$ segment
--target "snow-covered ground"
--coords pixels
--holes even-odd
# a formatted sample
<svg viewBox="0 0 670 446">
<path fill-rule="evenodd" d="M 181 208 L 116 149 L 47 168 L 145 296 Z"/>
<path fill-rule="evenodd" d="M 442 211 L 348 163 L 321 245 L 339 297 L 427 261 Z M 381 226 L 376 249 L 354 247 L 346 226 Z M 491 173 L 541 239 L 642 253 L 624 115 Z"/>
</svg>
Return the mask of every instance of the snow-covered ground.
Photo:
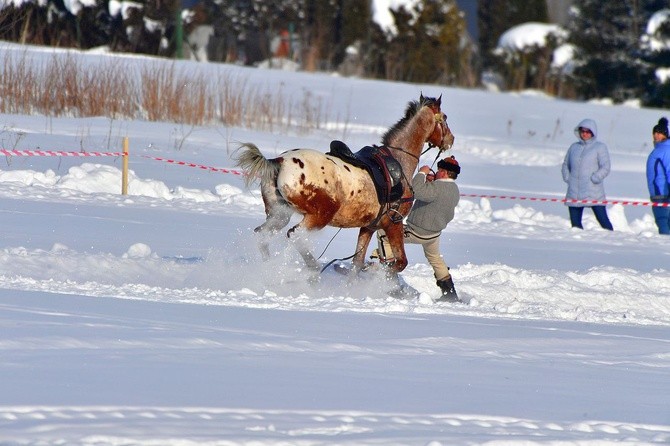
<svg viewBox="0 0 670 446">
<path fill-rule="evenodd" d="M 585 231 L 571 229 L 563 203 L 491 198 L 499 195 L 561 199 L 565 191 L 559 168 L 577 122 L 586 117 L 597 120 L 601 140 L 609 144 L 613 170 L 604 183 L 610 200 L 647 201 L 644 167 L 651 144 L 651 128 L 666 111 L 554 100 L 535 93 L 507 94 L 276 71 L 184 62 L 196 69 L 245 77 L 250 85 L 279 90 L 287 97 L 309 97 L 328 105 L 328 125 L 312 132 L 267 132 L 244 128 L 188 127 L 175 123 L 0 115 L 0 141 L 3 149 L 119 152 L 123 135 L 130 139 L 130 194 L 122 197 L 120 158 L 6 156 L 0 168 L 0 213 L 4 227 L 0 245 L 0 431 L 1 445 L 310 445 L 315 444 L 510 445 L 670 444 L 670 237 L 658 236 L 649 207 L 615 205 L 608 208 L 615 232 L 601 230 L 589 210 L 585 214 Z M 241 142 L 254 142 L 269 156 L 298 146 L 327 150 L 331 139 L 342 139 L 354 148 L 379 142 L 382 132 L 401 118 L 407 103 L 420 95 L 443 96 L 443 108 L 457 140 L 452 151 L 464 169 L 457 182 L 465 195 L 443 237 L 442 250 L 465 304 L 432 304 L 439 291 L 419 247 L 408 245 L 410 265 L 401 276 L 423 294 L 409 302 L 387 297 L 385 279 L 375 272 L 356 282 L 327 269 L 317 283 L 309 282 L 299 256 L 282 235 L 273 240 L 274 258 L 262 263 L 252 229 L 265 219 L 258 189 L 246 190 L 240 175 L 167 163 L 160 158 L 235 170 L 231 155 Z M 323 263 L 353 254 L 356 231 L 328 228 L 311 236 L 315 253 Z M 421 164 L 431 164 L 437 153 L 426 153 Z M 15 47 L 0 45 L 0 58 Z M 52 57 L 49 51 L 35 54 L 35 60 Z M 129 57 L 127 63 L 142 64 L 143 58 Z"/>
</svg>

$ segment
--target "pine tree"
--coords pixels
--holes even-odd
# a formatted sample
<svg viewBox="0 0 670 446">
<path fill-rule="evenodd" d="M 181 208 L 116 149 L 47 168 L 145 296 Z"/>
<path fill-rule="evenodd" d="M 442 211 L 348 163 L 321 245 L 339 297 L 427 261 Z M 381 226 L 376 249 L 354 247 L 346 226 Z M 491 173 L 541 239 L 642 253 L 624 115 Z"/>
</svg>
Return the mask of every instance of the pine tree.
<svg viewBox="0 0 670 446">
<path fill-rule="evenodd" d="M 339 34 L 340 38 L 338 42 L 338 46 L 334 62 L 337 66 L 341 62 L 344 56 L 344 52 L 347 47 L 357 42 L 365 43 L 366 44 L 370 42 L 373 31 L 370 26 L 371 18 L 371 5 L 370 0 L 339 0 L 341 3 L 341 11 L 338 12 L 341 16 L 341 24 L 342 28 Z"/>
<path fill-rule="evenodd" d="M 662 7 L 668 8 L 670 2 L 660 2 L 666 4 L 652 5 L 649 11 L 653 14 L 658 12 L 655 18 L 656 20 L 665 18 L 660 25 L 651 30 L 646 29 L 643 37 L 642 44 L 643 60 L 651 65 L 655 71 L 662 72 L 665 77 L 654 77 L 648 91 L 649 95 L 645 105 L 656 107 L 670 107 L 670 11 L 666 10 L 660 11 L 655 8 Z M 647 34 L 650 32 L 654 34 Z"/>
<path fill-rule="evenodd" d="M 582 98 L 611 98 L 618 103 L 630 99 L 645 99 L 648 87 L 654 78 L 652 68 L 641 59 L 640 42 L 651 4 L 657 4 L 658 0 L 620 0 L 615 2 L 607 0 L 583 0 L 575 4 L 574 12 L 568 25 L 569 40 L 575 47 L 576 62 L 577 66 L 574 73 L 577 89 Z"/>
<path fill-rule="evenodd" d="M 386 78 L 414 82 L 438 82 L 448 84 L 458 84 L 463 82 L 464 74 L 464 66 L 469 64 L 469 49 L 463 45 L 466 25 L 462 13 L 454 0 L 422 0 L 411 10 L 401 7 L 391 10 L 397 29 L 397 34 L 391 37 L 385 56 L 386 66 Z"/>
<path fill-rule="evenodd" d="M 535 22 L 548 23 L 548 14 L 546 0 L 480 0 L 478 6 L 479 46 L 483 68 L 491 68 L 494 64 L 493 50 L 497 47 L 500 36 L 509 29 L 522 23 Z"/>
<path fill-rule="evenodd" d="M 35 1 L 28 0 L 21 2 L 0 2 L 0 39 L 28 43 L 86 49 L 107 44 L 110 40 L 112 20 L 108 11 L 108 2 L 104 0 L 96 0 L 78 4 L 66 4 L 61 0 Z"/>
<path fill-rule="evenodd" d="M 214 29 L 214 37 L 210 39 L 209 52 L 209 60 L 233 62 L 238 61 L 241 56 L 244 63 L 250 65 L 270 57 L 270 40 L 282 30 L 288 30 L 295 27 L 296 31 L 300 31 L 305 13 L 305 2 L 300 0 L 277 0 L 270 2 L 263 0 L 200 0 L 205 6 Z"/>
</svg>

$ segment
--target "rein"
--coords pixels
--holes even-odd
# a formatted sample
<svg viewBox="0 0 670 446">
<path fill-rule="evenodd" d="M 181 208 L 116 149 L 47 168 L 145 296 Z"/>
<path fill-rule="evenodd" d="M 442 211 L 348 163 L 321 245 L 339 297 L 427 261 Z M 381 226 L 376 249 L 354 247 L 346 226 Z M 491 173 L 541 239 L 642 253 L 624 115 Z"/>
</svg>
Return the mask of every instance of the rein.
<svg viewBox="0 0 670 446">
<path fill-rule="evenodd" d="M 417 164 L 420 160 L 420 156 L 427 152 L 429 149 L 430 151 L 430 147 L 425 151 L 423 152 L 418 156 L 413 154 L 414 153 L 409 152 L 403 148 L 389 145 L 385 145 L 385 147 L 402 152 L 413 157 L 417 160 Z"/>
<path fill-rule="evenodd" d="M 439 158 L 441 154 L 441 151 L 438 151 L 438 152 L 433 162 L 432 161 L 430 168 L 432 172 L 433 171 L 433 167 Z"/>
<path fill-rule="evenodd" d="M 433 148 L 437 147 L 437 145 L 430 143 L 428 143 L 428 148 L 421 152 L 418 156 L 400 147 L 393 146 L 389 145 L 385 145 L 385 147 L 402 152 L 413 157 L 417 160 L 417 163 L 421 162 L 420 161 L 420 157 L 422 156 Z M 439 152 L 441 152 L 441 149 L 438 153 L 438 158 L 439 156 Z"/>
<path fill-rule="evenodd" d="M 320 275 L 321 274 L 331 265 L 335 262 L 338 261 L 345 261 L 350 259 L 354 257 L 361 250 L 357 251 L 353 254 L 347 257 L 341 258 L 336 258 L 330 261 L 324 265 L 320 271 Z M 337 235 L 338 235 L 342 228 L 339 228 L 335 235 L 330 240 L 317 260 L 321 258 L 325 253 L 329 246 Z"/>
</svg>

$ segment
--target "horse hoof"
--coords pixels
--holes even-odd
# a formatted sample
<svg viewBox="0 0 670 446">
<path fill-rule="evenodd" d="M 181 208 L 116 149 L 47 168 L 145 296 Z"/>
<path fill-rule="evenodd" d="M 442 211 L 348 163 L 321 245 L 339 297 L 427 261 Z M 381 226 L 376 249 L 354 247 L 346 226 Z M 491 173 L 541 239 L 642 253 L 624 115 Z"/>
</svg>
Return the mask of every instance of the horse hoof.
<svg viewBox="0 0 670 446">
<path fill-rule="evenodd" d="M 374 262 L 365 262 L 362 266 L 350 265 L 345 264 L 341 263 L 335 263 L 333 266 L 334 270 L 339 273 L 346 276 L 357 276 L 361 273 L 376 272 L 379 268 L 379 264 Z"/>
<path fill-rule="evenodd" d="M 393 288 L 388 293 L 389 296 L 395 299 L 404 300 L 411 300 L 420 298 L 420 293 L 412 287 L 408 285 L 404 284 Z"/>
</svg>

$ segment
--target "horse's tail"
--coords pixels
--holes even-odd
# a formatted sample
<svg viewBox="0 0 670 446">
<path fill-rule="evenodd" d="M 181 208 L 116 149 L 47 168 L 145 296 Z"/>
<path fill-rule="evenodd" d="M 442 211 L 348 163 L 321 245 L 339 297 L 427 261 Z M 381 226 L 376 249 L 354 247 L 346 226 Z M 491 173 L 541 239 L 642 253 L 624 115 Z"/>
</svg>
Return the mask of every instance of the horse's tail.
<svg viewBox="0 0 670 446">
<path fill-rule="evenodd" d="M 245 170 L 246 175 L 245 179 L 245 183 L 247 187 L 260 178 L 261 184 L 273 181 L 278 174 L 280 164 L 275 160 L 265 158 L 258 147 L 252 143 L 244 143 L 239 147 L 240 152 L 236 158 L 237 166 Z"/>
</svg>

